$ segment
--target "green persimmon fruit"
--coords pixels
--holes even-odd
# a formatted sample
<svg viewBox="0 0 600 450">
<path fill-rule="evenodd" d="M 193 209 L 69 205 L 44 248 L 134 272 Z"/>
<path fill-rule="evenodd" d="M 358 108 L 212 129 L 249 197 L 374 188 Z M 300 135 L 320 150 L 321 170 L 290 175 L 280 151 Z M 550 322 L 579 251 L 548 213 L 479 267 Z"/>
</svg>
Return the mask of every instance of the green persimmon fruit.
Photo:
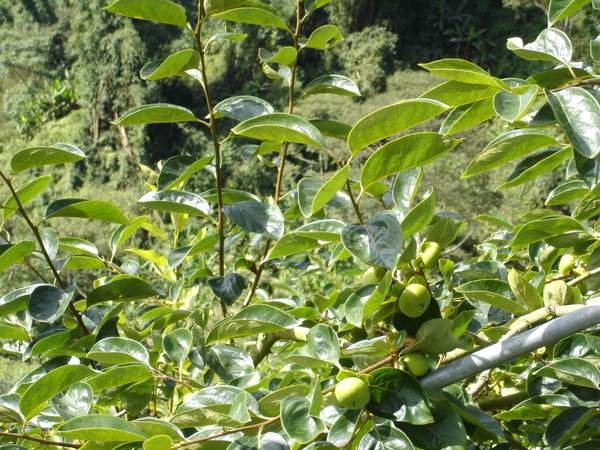
<svg viewBox="0 0 600 450">
<path fill-rule="evenodd" d="M 398 306 L 401 312 L 405 315 L 412 318 L 418 317 L 426 311 L 429 305 L 431 297 L 428 289 L 422 285 L 414 283 L 416 284 L 409 284 L 403 291 L 398 300 Z"/>
<path fill-rule="evenodd" d="M 350 377 L 342 380 L 335 388 L 335 397 L 342 406 L 349 409 L 361 409 L 369 402 L 371 395 L 367 384 L 361 379 L 357 377 Z"/>
<path fill-rule="evenodd" d="M 538 261 L 540 265 L 544 270 L 548 271 L 555 261 L 559 255 L 560 249 L 552 246 L 549 246 L 540 253 L 538 257 Z"/>
<path fill-rule="evenodd" d="M 436 242 L 432 242 L 426 241 L 421 248 L 421 259 L 422 263 L 425 268 L 430 270 L 436 268 L 438 265 L 438 261 L 441 255 L 441 249 L 440 245 Z"/>
<path fill-rule="evenodd" d="M 560 274 L 564 276 L 569 275 L 575 266 L 575 259 L 573 255 L 571 254 L 564 254 L 561 258 L 559 262 L 558 270 Z"/>
<path fill-rule="evenodd" d="M 385 269 L 378 267 L 371 267 L 366 270 L 363 276 L 361 281 L 361 285 L 364 286 L 371 284 L 378 284 L 385 275 Z"/>
<path fill-rule="evenodd" d="M 430 370 L 429 362 L 426 356 L 419 352 L 413 352 L 415 353 L 410 353 L 402 357 L 402 361 L 407 371 L 415 377 L 419 377 L 424 375 Z"/>
</svg>

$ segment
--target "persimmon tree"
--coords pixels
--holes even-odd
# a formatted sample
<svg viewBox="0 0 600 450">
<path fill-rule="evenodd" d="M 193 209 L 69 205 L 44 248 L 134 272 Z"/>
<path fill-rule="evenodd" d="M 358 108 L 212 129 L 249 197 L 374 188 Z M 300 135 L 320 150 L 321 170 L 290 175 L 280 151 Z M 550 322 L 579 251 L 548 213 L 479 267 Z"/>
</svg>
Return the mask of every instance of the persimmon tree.
<svg viewBox="0 0 600 450">
<path fill-rule="evenodd" d="M 183 28 L 190 47 L 141 67 L 141 77 L 149 82 L 173 76 L 186 77 L 205 99 L 206 111 L 192 111 L 173 104 L 143 104 L 114 120 L 118 127 L 178 122 L 205 128 L 213 144 L 192 154 L 172 156 L 155 168 L 145 168 L 147 193 L 136 203 L 148 213 L 137 217 L 130 206 L 91 199 L 54 199 L 43 217 L 35 217 L 28 206 L 52 181 L 43 166 L 75 163 L 86 155 L 73 144 L 61 144 L 17 150 L 0 176 L 9 192 L 2 206 L 2 224 L 18 220 L 19 233 L 2 232 L 0 271 L 18 265 L 37 281 L 0 295 L 0 336 L 38 366 L 0 398 L 0 437 L 6 448 L 59 447 L 95 449 L 256 448 L 432 449 L 461 448 L 598 448 L 599 342 L 593 327 L 599 322 L 600 254 L 596 219 L 600 211 L 600 106 L 593 61 L 600 60 L 600 44 L 591 41 L 591 64 L 573 61 L 569 37 L 555 25 L 583 7 L 600 8 L 600 1 L 550 1 L 547 26 L 533 43 L 510 38 L 507 49 L 524 59 L 550 62 L 549 68 L 526 79 L 499 79 L 467 60 L 447 59 L 423 64 L 423 68 L 442 77 L 442 83 L 415 99 L 405 99 L 374 111 L 353 124 L 295 114 L 296 105 L 311 96 L 360 96 L 359 87 L 347 77 L 331 74 L 301 84 L 297 76 L 301 54 L 328 50 L 344 39 L 336 25 L 326 24 L 306 33 L 306 18 L 332 0 L 296 0 L 292 24 L 268 4 L 241 0 L 203 0 L 193 24 L 181 6 L 167 0 L 119 0 L 104 9 L 116 14 Z M 529 183 L 547 171 L 560 170 L 562 181 L 544 199 L 546 207 L 527 212 L 517 220 L 492 213 L 476 217 L 498 230 L 476 248 L 477 256 L 461 262 L 446 253 L 468 222 L 450 211 L 436 211 L 436 193 L 422 184 L 422 167 L 461 149 L 460 132 L 492 119 L 505 128 L 467 166 L 462 177 L 475 176 L 511 163 L 514 167 L 501 189 Z M 247 37 L 235 31 L 235 22 L 284 30 L 288 41 L 279 48 L 261 49 L 257 57 L 267 77 L 287 87 L 287 107 L 280 112 L 262 98 L 245 95 L 213 99 L 206 53 L 217 40 L 241 41 Z M 246 159 L 257 158 L 277 173 L 276 184 L 264 198 L 224 184 L 223 152 L 240 152 Z M 305 147 L 315 148 L 339 167 L 329 178 L 302 177 L 293 187 L 285 185 L 286 162 Z M 52 226 L 55 220 L 101 220 L 113 227 L 105 238 L 111 253 L 102 255 L 97 245 Z M 193 177 L 210 178 L 214 188 L 200 193 L 188 188 Z M 444 119 L 440 129 L 417 133 L 413 128 L 441 115 Z M 144 232 L 153 248 L 129 247 L 132 235 Z M 207 22 L 223 22 L 222 33 L 204 33 Z"/>
</svg>

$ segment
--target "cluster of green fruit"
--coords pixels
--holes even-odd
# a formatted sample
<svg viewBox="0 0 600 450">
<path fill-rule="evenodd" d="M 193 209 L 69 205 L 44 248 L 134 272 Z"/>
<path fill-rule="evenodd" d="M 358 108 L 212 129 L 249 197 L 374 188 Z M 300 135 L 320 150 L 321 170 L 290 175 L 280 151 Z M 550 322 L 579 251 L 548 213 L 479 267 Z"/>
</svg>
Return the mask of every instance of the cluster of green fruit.
<svg viewBox="0 0 600 450">
<path fill-rule="evenodd" d="M 397 311 L 392 317 L 394 325 L 397 329 L 406 331 L 408 335 L 415 338 L 414 343 L 404 349 L 400 360 L 406 371 L 417 377 L 421 376 L 428 372 L 431 366 L 429 358 L 425 355 L 438 355 L 453 350 L 459 346 L 459 342 L 452 332 L 452 322 L 448 319 L 442 318 L 439 307 L 436 301 L 432 301 L 432 295 L 426 279 L 422 276 L 425 269 L 430 271 L 436 268 L 441 255 L 441 248 L 438 243 L 425 241 L 421 246 L 419 254 L 414 256 L 412 263 L 415 270 L 407 271 L 401 280 L 395 279 L 390 289 L 390 297 L 396 299 Z M 365 273 L 362 279 L 362 286 L 380 283 L 387 271 L 380 267 L 371 267 Z"/>
</svg>

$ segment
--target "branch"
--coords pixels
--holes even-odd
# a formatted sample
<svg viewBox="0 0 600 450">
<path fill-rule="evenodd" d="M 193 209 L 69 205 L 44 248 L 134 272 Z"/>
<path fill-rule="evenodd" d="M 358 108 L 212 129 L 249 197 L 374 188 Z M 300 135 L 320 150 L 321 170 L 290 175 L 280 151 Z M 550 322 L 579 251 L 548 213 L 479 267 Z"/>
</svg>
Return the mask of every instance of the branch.
<svg viewBox="0 0 600 450">
<path fill-rule="evenodd" d="M 24 439 L 33 441 L 47 445 L 54 446 L 58 446 L 72 448 L 80 448 L 84 445 L 80 444 L 68 443 L 49 440 L 28 435 L 24 434 L 4 432 L 0 432 L 0 436 L 13 437 L 17 439 Z"/>
</svg>

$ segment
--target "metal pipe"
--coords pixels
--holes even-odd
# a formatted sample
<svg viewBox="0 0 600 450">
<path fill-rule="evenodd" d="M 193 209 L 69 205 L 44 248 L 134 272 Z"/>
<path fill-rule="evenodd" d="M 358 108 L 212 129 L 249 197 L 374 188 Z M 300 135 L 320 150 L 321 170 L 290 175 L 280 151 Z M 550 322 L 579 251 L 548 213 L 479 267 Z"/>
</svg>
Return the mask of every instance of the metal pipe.
<svg viewBox="0 0 600 450">
<path fill-rule="evenodd" d="M 600 323 L 600 305 L 591 305 L 550 321 L 518 335 L 480 350 L 461 358 L 427 374 L 419 379 L 423 386 L 433 389 L 439 389 L 445 387 L 526 354 L 551 343 L 556 342 Z"/>
</svg>

